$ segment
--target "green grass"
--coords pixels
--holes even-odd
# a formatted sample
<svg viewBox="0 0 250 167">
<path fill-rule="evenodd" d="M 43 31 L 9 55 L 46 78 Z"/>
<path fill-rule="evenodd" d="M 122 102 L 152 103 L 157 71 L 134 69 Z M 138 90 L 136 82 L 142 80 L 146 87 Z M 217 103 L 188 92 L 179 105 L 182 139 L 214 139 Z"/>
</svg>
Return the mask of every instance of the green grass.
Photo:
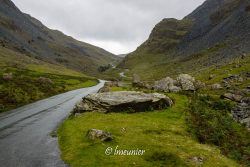
<svg viewBox="0 0 250 167">
<path fill-rule="evenodd" d="M 97 80 L 87 77 L 71 76 L 55 74 L 38 72 L 39 71 L 32 71 L 27 69 L 23 69 L 10 67 L 1 67 L 0 70 L 0 112 L 6 111 L 35 101 L 58 94 L 66 92 L 72 90 L 80 88 L 88 87 L 96 85 L 98 82 Z M 2 77 L 3 73 L 11 73 L 15 76 L 10 80 L 4 80 Z M 41 81 L 40 77 L 43 77 L 51 79 L 53 83 L 45 83 Z"/>
<path fill-rule="evenodd" d="M 84 113 L 81 117 L 68 119 L 58 130 L 60 147 L 62 152 L 62 159 L 73 167 L 88 167 L 105 166 L 109 167 L 122 166 L 126 167 L 131 166 L 155 167 L 168 166 L 178 167 L 179 166 L 199 166 L 199 164 L 188 162 L 185 160 L 193 156 L 205 158 L 202 166 L 207 167 L 215 166 L 220 167 L 230 166 L 234 167 L 241 166 L 234 161 L 222 155 L 217 147 L 205 144 L 200 144 L 187 132 L 186 125 L 186 119 L 189 100 L 185 95 L 169 94 L 170 97 L 175 100 L 175 105 L 171 108 L 159 111 L 132 114 L 120 113 L 100 114 L 102 113 Z M 113 133 L 114 140 L 110 142 L 91 141 L 86 138 L 86 134 L 89 129 L 99 129 Z M 106 148 L 110 147 L 114 148 L 118 145 L 120 149 L 138 149 L 146 150 L 146 153 L 142 156 L 125 156 L 105 155 Z M 126 131 L 120 130 L 125 127 Z"/>
<path fill-rule="evenodd" d="M 250 82 L 249 78 L 247 78 L 246 73 L 246 72 L 250 72 L 249 70 L 250 68 L 250 54 L 248 54 L 245 59 L 237 58 L 228 63 L 225 63 L 219 66 L 220 67 L 213 66 L 205 68 L 198 72 L 194 72 L 190 74 L 194 76 L 195 76 L 197 80 L 200 80 L 208 85 L 214 84 L 217 83 L 221 84 L 223 86 L 224 84 L 222 83 L 223 79 L 229 75 L 240 75 L 243 79 L 243 81 L 241 81 L 231 80 L 231 89 L 246 89 Z M 212 90 L 208 88 L 204 88 L 201 92 L 202 93 L 207 93 L 215 95 L 219 95 L 223 94 L 229 90 L 224 89 L 222 90 Z M 209 79 L 210 74 L 215 76 L 211 79 Z M 235 68 L 238 64 L 239 67 Z"/>
<path fill-rule="evenodd" d="M 31 54 L 23 53 L 3 47 L 0 47 L 0 112 L 7 111 L 11 109 L 55 95 L 61 93 L 72 90 L 91 86 L 96 85 L 98 81 L 94 78 L 86 75 L 82 73 L 72 70 L 58 64 L 52 64 L 47 62 L 40 58 L 38 58 Z M 13 80 L 3 80 L 2 75 L 4 73 L 8 73 L 10 72 L 14 74 Z M 40 77 L 50 78 L 53 82 L 52 84 L 46 83 L 41 83 Z"/>
<path fill-rule="evenodd" d="M 52 64 L 42 60 L 41 58 L 35 57 L 32 55 L 28 55 L 17 52 L 13 50 L 1 47 L 0 48 L 0 67 L 14 67 L 24 69 L 30 69 L 28 70 L 36 71 L 42 73 L 48 73 L 55 74 L 72 76 L 85 77 L 90 77 L 82 73 L 72 70 L 60 65 L 56 64 Z"/>
<path fill-rule="evenodd" d="M 199 142 L 209 144 L 213 144 L 217 146 L 221 149 L 222 153 L 231 158 L 236 160 L 241 163 L 250 166 L 250 135 L 246 128 L 239 124 L 235 122 L 229 114 L 231 110 L 231 106 L 229 102 L 220 100 L 221 99 L 213 98 L 210 96 L 203 96 L 201 97 L 193 96 L 189 111 L 190 115 L 187 120 L 190 132 L 195 135 Z"/>
</svg>

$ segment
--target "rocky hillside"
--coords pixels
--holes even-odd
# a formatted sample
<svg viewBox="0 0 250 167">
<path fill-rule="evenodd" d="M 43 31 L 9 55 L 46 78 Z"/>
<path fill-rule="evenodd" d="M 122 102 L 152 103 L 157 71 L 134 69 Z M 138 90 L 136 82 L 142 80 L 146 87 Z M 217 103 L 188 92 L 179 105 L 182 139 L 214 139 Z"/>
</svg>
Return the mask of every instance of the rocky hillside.
<svg viewBox="0 0 250 167">
<path fill-rule="evenodd" d="M 43 25 L 41 22 L 30 16 L 21 12 L 10 0 L 0 0 L 0 47 L 4 50 L 11 50 L 19 54 L 22 54 L 31 58 L 35 61 L 38 59 L 51 64 L 55 64 L 63 66 L 77 71 L 86 73 L 91 75 L 95 75 L 98 71 L 98 67 L 102 65 L 106 65 L 110 63 L 118 60 L 119 58 L 112 54 L 102 49 L 83 42 L 77 41 L 71 37 L 67 36 L 61 32 L 56 30 L 52 30 Z M 13 63 L 10 60 L 8 63 L 9 64 Z M 2 54 L 0 57 L 2 60 Z"/>
<path fill-rule="evenodd" d="M 171 19 L 163 19 L 160 23 L 156 25 L 149 37 L 149 39 L 145 42 L 134 52 L 128 55 L 119 67 L 131 69 L 131 73 L 137 73 L 144 79 L 158 79 L 166 76 L 166 75 L 176 75 L 185 72 L 192 72 L 213 65 L 224 63 L 241 56 L 250 52 L 249 40 L 250 38 L 250 0 L 207 0 L 193 12 L 181 20 Z"/>
</svg>

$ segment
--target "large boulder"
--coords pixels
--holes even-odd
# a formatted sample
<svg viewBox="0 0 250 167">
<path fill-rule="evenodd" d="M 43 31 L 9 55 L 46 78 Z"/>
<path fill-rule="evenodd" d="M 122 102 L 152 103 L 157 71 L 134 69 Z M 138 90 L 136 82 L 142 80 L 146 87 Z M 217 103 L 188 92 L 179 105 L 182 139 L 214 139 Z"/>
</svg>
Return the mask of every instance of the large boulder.
<svg viewBox="0 0 250 167">
<path fill-rule="evenodd" d="M 173 101 L 168 97 L 164 95 L 156 93 L 148 94 L 142 92 L 130 91 L 123 91 L 119 92 L 111 92 L 101 93 L 91 94 L 84 97 L 81 103 L 78 103 L 73 111 L 73 114 L 77 113 L 90 112 L 100 112 L 104 113 L 115 112 L 142 112 L 146 111 L 150 109 L 162 109 L 173 104 Z"/>
<path fill-rule="evenodd" d="M 195 78 L 187 74 L 181 74 L 177 77 L 177 81 L 178 85 L 180 85 L 183 91 L 184 90 L 192 90 L 192 91 L 196 90 L 195 87 L 195 83 L 194 85 L 195 81 Z"/>
<path fill-rule="evenodd" d="M 176 86 L 174 85 L 176 85 L 176 81 L 169 77 L 167 77 L 159 81 L 156 81 L 153 86 L 153 88 L 155 91 L 170 92 L 177 92 L 181 90 L 182 89 Z"/>
</svg>

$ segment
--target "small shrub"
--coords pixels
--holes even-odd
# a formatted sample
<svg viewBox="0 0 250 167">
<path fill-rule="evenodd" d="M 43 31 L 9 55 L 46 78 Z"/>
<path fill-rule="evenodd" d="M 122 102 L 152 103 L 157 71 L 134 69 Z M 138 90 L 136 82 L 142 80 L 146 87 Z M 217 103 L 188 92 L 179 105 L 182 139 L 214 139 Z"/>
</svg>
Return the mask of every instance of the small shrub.
<svg viewBox="0 0 250 167">
<path fill-rule="evenodd" d="M 109 64 L 105 66 L 100 66 L 98 69 L 99 72 L 104 72 L 113 67 Z"/>
<path fill-rule="evenodd" d="M 250 11 L 250 3 L 246 6 L 245 11 L 249 13 Z"/>
</svg>

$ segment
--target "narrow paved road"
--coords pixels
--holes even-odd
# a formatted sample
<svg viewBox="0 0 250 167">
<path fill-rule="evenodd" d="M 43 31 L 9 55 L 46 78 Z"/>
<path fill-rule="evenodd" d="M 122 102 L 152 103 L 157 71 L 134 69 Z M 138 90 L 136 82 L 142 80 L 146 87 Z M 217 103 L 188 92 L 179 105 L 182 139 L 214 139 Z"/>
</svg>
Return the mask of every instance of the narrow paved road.
<svg viewBox="0 0 250 167">
<path fill-rule="evenodd" d="M 104 85 L 104 80 L 98 85 L 93 87 L 76 90 L 72 91 L 62 94 L 43 100 L 37 102 L 14 110 L 12 111 L 0 114 L 0 166 L 3 167 L 66 167 L 67 165 L 63 163 L 60 157 L 60 152 L 58 145 L 57 138 L 53 138 L 50 136 L 51 132 L 55 131 L 58 127 L 67 117 L 74 106 L 76 102 L 80 101 L 82 97 L 88 95 L 86 94 L 94 93 Z"/>
</svg>

